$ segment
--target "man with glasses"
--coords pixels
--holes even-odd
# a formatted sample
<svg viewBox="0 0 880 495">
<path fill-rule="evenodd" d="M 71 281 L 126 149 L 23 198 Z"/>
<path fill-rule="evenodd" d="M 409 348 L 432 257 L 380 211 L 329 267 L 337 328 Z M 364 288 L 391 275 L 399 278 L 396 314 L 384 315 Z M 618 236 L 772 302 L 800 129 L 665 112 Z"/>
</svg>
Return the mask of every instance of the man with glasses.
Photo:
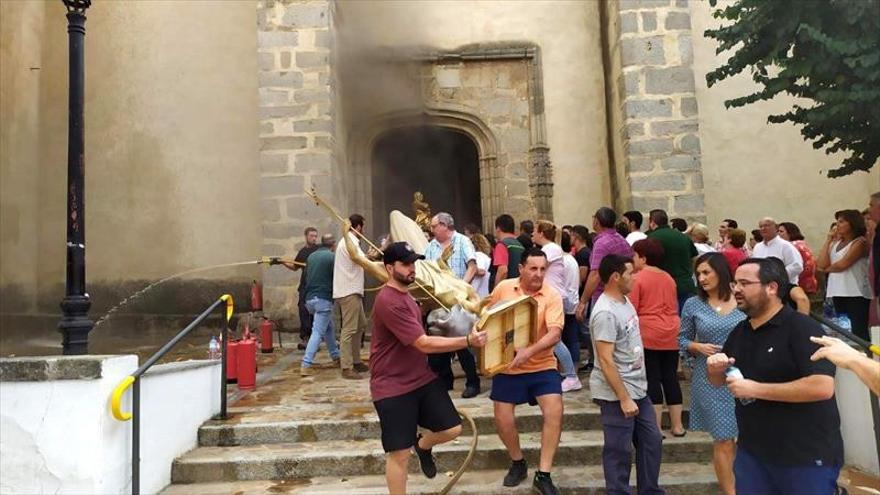
<svg viewBox="0 0 880 495">
<path fill-rule="evenodd" d="M 811 357 L 820 347 L 809 338 L 824 336 L 818 323 L 782 304 L 779 293 L 789 277 L 779 264 L 767 259 L 749 258 L 741 263 L 731 284 L 738 307 L 750 317 L 733 329 L 723 347 L 722 352 L 709 357 L 707 361 L 709 380 L 716 388 L 725 384 L 737 400 L 738 449 L 734 466 L 737 492 L 769 494 L 836 494 L 836 481 L 844 458 L 839 414 L 834 397 L 835 366 L 827 360 L 811 361 Z"/>
</svg>

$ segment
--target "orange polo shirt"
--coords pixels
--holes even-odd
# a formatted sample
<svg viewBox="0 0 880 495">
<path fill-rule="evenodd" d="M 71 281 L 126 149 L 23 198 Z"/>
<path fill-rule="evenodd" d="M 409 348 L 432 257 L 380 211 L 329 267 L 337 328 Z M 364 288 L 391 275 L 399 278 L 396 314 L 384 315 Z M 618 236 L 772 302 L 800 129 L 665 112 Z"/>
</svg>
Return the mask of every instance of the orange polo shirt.
<svg viewBox="0 0 880 495">
<path fill-rule="evenodd" d="M 564 314 L 562 300 L 560 294 L 545 282 L 537 293 L 530 295 L 537 301 L 537 319 L 538 323 L 537 338 L 539 339 L 546 335 L 549 327 L 556 327 L 561 330 L 564 325 Z M 538 352 L 520 367 L 504 372 L 506 374 L 516 374 L 531 373 L 540 371 L 557 369 L 557 363 L 552 347 Z M 502 301 L 519 298 L 525 294 L 520 287 L 520 282 L 518 278 L 500 281 L 489 296 L 492 304 Z"/>
</svg>

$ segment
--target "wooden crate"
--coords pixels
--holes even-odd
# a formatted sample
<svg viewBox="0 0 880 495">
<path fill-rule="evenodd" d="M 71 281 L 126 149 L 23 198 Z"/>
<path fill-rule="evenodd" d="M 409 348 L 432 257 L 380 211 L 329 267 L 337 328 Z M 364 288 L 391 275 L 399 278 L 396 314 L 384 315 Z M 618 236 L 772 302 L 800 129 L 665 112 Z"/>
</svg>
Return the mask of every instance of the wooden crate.
<svg viewBox="0 0 880 495">
<path fill-rule="evenodd" d="M 513 361 L 516 348 L 522 348 L 532 344 L 537 340 L 537 303 L 532 297 L 524 296 L 519 298 L 498 303 L 483 314 L 477 324 L 479 330 L 488 332 L 486 344 L 479 353 L 479 365 L 483 376 L 490 377 L 507 369 L 508 365 Z"/>
</svg>

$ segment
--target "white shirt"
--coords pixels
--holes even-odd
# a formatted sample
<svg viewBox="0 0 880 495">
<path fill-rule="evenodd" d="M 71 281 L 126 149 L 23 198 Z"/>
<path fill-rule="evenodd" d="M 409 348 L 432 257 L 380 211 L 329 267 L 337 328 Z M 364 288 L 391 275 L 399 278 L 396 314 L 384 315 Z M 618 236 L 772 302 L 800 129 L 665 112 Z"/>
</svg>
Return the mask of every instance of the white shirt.
<svg viewBox="0 0 880 495">
<path fill-rule="evenodd" d="M 340 240 L 336 249 L 334 262 L 333 283 L 333 298 L 338 299 L 353 294 L 358 294 L 363 296 L 364 290 L 364 272 L 363 268 L 355 263 L 350 257 L 344 240 Z M 355 245 L 359 255 L 363 256 L 363 252 L 358 243 L 358 239 L 352 232 L 346 233 Z"/>
<path fill-rule="evenodd" d="M 763 241 L 755 245 L 753 253 L 753 257 L 758 258 L 764 258 L 775 257 L 783 261 L 788 275 L 790 283 L 797 285 L 800 273 L 803 271 L 803 261 L 801 256 L 797 249 L 794 245 L 778 236 L 776 236 L 769 241 Z"/>
<path fill-rule="evenodd" d="M 868 256 L 863 256 L 845 270 L 841 272 L 828 273 L 826 295 L 830 297 L 862 297 L 870 300 L 873 294 L 870 286 Z M 830 247 L 830 260 L 832 264 L 842 260 L 852 246 L 852 242 L 849 243 L 838 252 L 838 247 L 841 241 L 836 241 Z"/>
<path fill-rule="evenodd" d="M 549 242 L 540 248 L 548 258 L 548 266 L 545 275 L 545 282 L 556 290 L 564 300 L 566 295 L 565 274 L 565 270 L 563 258 L 564 253 L 559 245 L 553 242 Z"/>
<path fill-rule="evenodd" d="M 490 275 L 489 271 L 491 263 L 491 258 L 483 252 L 475 251 L 475 259 L 478 270 L 486 270 L 483 276 L 475 275 L 471 282 L 477 293 L 482 298 L 489 296 L 489 281 Z"/>
<path fill-rule="evenodd" d="M 579 291 L 580 285 L 579 270 L 579 266 L 574 257 L 567 253 L 563 255 L 563 261 L 565 277 L 565 287 L 566 293 L 562 294 L 564 310 L 565 314 L 574 314 L 579 301 Z"/>
<path fill-rule="evenodd" d="M 636 242 L 647 238 L 646 234 L 640 231 L 633 231 L 628 234 L 625 239 L 631 246 Z"/>
<path fill-rule="evenodd" d="M 714 252 L 717 250 L 714 248 L 706 243 L 697 243 L 695 242 L 693 243 L 696 249 L 697 249 L 698 255 L 702 255 L 710 252 Z"/>
</svg>

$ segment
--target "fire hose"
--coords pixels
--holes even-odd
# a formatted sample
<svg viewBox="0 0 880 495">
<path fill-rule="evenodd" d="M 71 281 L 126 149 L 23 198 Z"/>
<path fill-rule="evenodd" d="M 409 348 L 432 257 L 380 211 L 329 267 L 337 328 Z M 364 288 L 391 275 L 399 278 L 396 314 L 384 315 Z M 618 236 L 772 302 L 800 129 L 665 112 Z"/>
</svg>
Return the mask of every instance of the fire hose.
<svg viewBox="0 0 880 495">
<path fill-rule="evenodd" d="M 466 413 L 459 410 L 458 413 L 462 419 L 467 421 L 470 425 L 473 434 L 470 448 L 468 453 L 461 465 L 438 494 L 441 495 L 447 495 L 467 469 L 472 461 L 478 445 L 478 434 L 474 420 Z"/>
</svg>

